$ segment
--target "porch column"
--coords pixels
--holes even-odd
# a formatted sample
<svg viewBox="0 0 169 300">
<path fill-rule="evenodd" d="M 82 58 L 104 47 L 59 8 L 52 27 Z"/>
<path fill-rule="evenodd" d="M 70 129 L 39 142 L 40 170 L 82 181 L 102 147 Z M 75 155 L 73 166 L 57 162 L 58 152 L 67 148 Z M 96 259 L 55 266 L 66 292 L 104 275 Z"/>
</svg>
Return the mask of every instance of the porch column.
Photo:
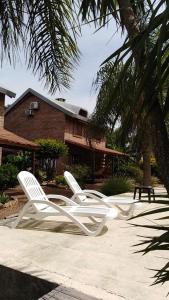
<svg viewBox="0 0 169 300">
<path fill-rule="evenodd" d="M 4 120 L 5 104 L 5 94 L 1 93 L 0 94 L 0 128 L 4 128 Z M 2 162 L 2 147 L 0 147 L 0 166 Z"/>
</svg>

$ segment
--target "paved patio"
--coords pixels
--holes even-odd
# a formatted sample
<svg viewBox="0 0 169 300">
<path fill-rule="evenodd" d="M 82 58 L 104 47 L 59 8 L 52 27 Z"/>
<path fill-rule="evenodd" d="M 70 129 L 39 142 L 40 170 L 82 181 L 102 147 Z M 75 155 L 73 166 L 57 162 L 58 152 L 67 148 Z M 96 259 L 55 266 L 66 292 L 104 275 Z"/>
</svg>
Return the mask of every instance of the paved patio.
<svg viewBox="0 0 169 300">
<path fill-rule="evenodd" d="M 128 300 L 160 300 L 165 298 L 169 290 L 168 284 L 151 286 L 155 272 L 149 269 L 157 269 L 162 267 L 167 261 L 169 255 L 166 251 L 160 252 L 149 253 L 143 256 L 139 253 L 135 254 L 132 253 L 140 247 L 133 248 L 133 245 L 139 243 L 141 239 L 139 236 L 160 234 L 152 230 L 136 227 L 130 225 L 131 221 L 115 220 L 108 222 L 102 235 L 95 237 L 83 236 L 75 226 L 70 226 L 66 223 L 63 224 L 54 219 L 42 222 L 32 221 L 24 221 L 18 229 L 10 229 L 9 226 L 14 219 L 10 218 L 1 222 L 0 231 L 0 264 L 31 275 L 59 284 L 57 292 L 57 298 L 41 298 L 44 299 L 89 299 L 93 297 L 97 299 L 114 300 L 119 300 L 123 299 Z M 152 219 L 157 219 L 157 215 L 138 218 L 133 220 L 132 223 L 139 224 L 153 224 L 162 222 Z M 158 207 L 163 205 L 143 203 L 143 211 Z M 156 193 L 164 196 L 158 199 L 165 199 L 166 194 L 164 188 L 157 188 Z M 131 197 L 131 194 L 120 195 L 123 198 Z M 65 293 L 65 290 L 70 292 Z"/>
</svg>

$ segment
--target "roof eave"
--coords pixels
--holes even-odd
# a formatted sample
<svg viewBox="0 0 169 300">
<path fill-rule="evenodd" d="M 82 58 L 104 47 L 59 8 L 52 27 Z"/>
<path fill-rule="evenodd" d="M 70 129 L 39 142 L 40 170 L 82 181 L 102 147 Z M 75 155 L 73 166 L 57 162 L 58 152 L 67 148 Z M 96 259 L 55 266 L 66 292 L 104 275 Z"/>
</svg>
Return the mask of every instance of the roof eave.
<svg viewBox="0 0 169 300">
<path fill-rule="evenodd" d="M 15 98 L 16 97 L 16 93 L 13 92 L 7 89 L 0 86 L 0 93 L 4 94 L 11 98 Z"/>
</svg>

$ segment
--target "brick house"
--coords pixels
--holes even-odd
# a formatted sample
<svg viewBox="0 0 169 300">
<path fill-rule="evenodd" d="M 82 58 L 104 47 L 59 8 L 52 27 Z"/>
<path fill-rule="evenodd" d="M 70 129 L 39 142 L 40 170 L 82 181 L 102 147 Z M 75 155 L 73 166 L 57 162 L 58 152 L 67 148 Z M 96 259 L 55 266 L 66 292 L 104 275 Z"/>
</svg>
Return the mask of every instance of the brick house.
<svg viewBox="0 0 169 300">
<path fill-rule="evenodd" d="M 106 142 L 104 137 L 102 140 L 93 140 L 89 143 L 86 137 L 86 130 L 89 118 L 87 110 L 77 106 L 69 104 L 62 99 L 51 100 L 38 93 L 34 89 L 29 88 L 8 108 L 5 114 L 5 128 L 25 138 L 33 141 L 38 138 L 57 138 L 69 146 L 69 156 L 65 163 L 72 164 L 78 163 L 81 164 L 88 164 L 96 172 L 104 168 L 109 165 L 113 158 L 122 157 L 126 154 L 106 148 Z"/>
<path fill-rule="evenodd" d="M 13 133 L 5 129 L 4 130 L 4 125 L 5 105 L 5 96 L 7 96 L 11 98 L 15 98 L 16 94 L 7 88 L 1 85 L 0 88 L 0 165 L 1 167 L 3 154 L 4 152 L 19 150 L 29 150 L 32 154 L 32 171 L 34 171 L 35 164 L 34 166 L 35 159 L 34 161 L 35 156 L 35 152 L 38 147 L 38 145 Z"/>
</svg>

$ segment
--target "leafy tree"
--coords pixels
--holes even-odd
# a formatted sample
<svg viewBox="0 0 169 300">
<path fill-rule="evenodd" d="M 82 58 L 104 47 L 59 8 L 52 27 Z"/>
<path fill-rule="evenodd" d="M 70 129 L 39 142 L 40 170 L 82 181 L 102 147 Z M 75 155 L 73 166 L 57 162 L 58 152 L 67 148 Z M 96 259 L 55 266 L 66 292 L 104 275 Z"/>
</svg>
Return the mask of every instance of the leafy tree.
<svg viewBox="0 0 169 300">
<path fill-rule="evenodd" d="M 37 156 L 40 161 L 41 168 L 45 170 L 47 174 L 47 178 L 50 179 L 53 177 L 56 167 L 56 160 L 60 157 L 66 156 L 68 153 L 68 149 L 66 145 L 61 141 L 54 139 L 45 139 L 41 138 L 43 139 L 37 139 L 35 142 L 40 145 L 37 151 Z"/>
</svg>

